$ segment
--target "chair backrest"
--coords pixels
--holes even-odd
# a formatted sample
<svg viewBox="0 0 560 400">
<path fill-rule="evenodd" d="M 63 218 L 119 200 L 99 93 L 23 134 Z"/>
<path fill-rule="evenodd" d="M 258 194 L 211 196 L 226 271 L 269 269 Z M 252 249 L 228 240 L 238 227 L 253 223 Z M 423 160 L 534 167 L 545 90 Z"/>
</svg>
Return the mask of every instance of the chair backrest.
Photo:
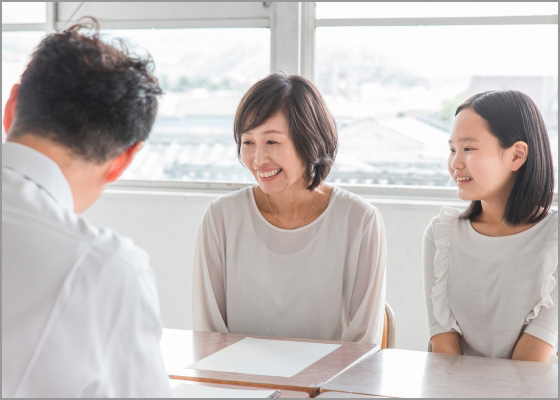
<svg viewBox="0 0 560 400">
<path fill-rule="evenodd" d="M 385 310 L 383 330 L 383 334 L 381 346 L 382 349 L 389 348 L 395 348 L 395 321 L 394 312 L 390 306 L 386 301 L 385 306 Z"/>
</svg>

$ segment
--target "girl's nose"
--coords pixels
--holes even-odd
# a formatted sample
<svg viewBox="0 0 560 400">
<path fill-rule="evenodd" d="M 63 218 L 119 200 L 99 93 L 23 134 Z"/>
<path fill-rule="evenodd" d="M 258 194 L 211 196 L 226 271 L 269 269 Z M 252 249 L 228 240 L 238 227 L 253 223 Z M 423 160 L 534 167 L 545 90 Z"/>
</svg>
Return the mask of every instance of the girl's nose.
<svg viewBox="0 0 560 400">
<path fill-rule="evenodd" d="M 464 161 L 463 161 L 461 156 L 457 153 L 452 153 L 450 160 L 450 167 L 454 170 L 460 169 L 464 167 Z"/>
</svg>

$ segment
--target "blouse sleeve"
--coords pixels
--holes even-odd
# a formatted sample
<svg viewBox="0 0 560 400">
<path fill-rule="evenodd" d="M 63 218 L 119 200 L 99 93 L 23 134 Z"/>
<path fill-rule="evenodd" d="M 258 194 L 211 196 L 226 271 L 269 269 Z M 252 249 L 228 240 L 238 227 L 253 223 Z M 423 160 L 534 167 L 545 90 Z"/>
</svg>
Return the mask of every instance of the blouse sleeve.
<svg viewBox="0 0 560 400">
<path fill-rule="evenodd" d="M 370 220 L 363 228 L 353 287 L 345 298 L 345 315 L 347 323 L 347 329 L 343 332 L 342 341 L 364 342 L 381 344 L 383 329 L 385 306 L 386 280 L 385 274 L 386 264 L 386 244 L 384 224 L 380 213 L 376 208 Z"/>
<path fill-rule="evenodd" d="M 423 260 L 424 290 L 430 338 L 440 333 L 453 332 L 462 333 L 450 309 L 447 293 L 447 283 L 453 226 L 455 221 L 460 213 L 458 209 L 443 207 L 439 216 L 432 219 L 425 231 L 423 241 Z"/>
<path fill-rule="evenodd" d="M 228 333 L 227 323 L 225 290 L 224 261 L 221 242 L 215 221 L 216 217 L 213 208 L 214 203 L 211 203 L 204 216 L 199 232 L 195 249 L 193 283 L 193 322 L 194 330 L 201 331 Z"/>
<path fill-rule="evenodd" d="M 558 229 L 556 224 L 555 229 L 550 237 L 545 256 L 545 261 L 543 267 L 543 275 L 540 293 L 540 300 L 526 318 L 527 325 L 524 332 L 536 337 L 550 344 L 557 349 L 558 341 Z"/>
</svg>

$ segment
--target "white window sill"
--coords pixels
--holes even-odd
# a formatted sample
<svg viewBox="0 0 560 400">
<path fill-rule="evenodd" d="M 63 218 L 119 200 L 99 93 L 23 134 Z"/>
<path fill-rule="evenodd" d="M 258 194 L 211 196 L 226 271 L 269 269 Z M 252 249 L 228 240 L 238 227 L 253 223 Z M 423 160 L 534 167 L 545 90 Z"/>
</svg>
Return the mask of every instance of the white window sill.
<svg viewBox="0 0 560 400">
<path fill-rule="evenodd" d="M 469 203 L 457 198 L 455 187 L 406 186 L 362 185 L 337 184 L 342 188 L 356 194 L 373 203 L 415 205 L 451 205 L 463 207 Z M 145 181 L 121 180 L 108 186 L 105 193 L 109 195 L 153 195 L 176 196 L 219 196 L 254 184 L 252 183 L 194 182 L 152 181 Z M 554 193 L 552 209 L 558 210 L 558 193 Z"/>
</svg>

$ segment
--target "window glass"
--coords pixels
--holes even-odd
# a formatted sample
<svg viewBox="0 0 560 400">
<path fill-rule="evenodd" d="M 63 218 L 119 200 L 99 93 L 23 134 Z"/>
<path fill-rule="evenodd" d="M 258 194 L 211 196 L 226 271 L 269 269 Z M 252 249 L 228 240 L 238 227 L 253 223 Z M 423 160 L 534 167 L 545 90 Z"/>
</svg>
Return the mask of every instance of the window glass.
<svg viewBox="0 0 560 400">
<path fill-rule="evenodd" d="M 4 115 L 4 106 L 9 96 L 13 84 L 18 83 L 21 75 L 30 58 L 31 54 L 42 38 L 44 37 L 45 33 L 41 31 L 23 31 L 19 32 L 2 32 L 2 119 Z M 4 129 L 2 125 L 2 142 L 5 141 Z"/>
<path fill-rule="evenodd" d="M 233 120 L 237 106 L 243 95 L 255 82 L 269 74 L 270 68 L 270 30 L 265 28 L 206 28 L 199 29 L 117 30 L 107 31 L 111 36 L 125 38 L 130 43 L 136 45 L 139 53 L 144 49 L 152 55 L 156 66 L 155 72 L 165 93 L 160 102 L 157 119 L 149 139 L 121 179 L 197 181 L 252 182 L 252 176 L 239 162 L 233 137 Z"/>
<path fill-rule="evenodd" d="M 46 23 L 46 2 L 2 2 L 2 24 L 11 24 L 34 23 Z"/>
<path fill-rule="evenodd" d="M 539 15 L 558 15 L 558 2 L 552 2 L 318 2 L 316 8 L 316 18 L 321 19 L 358 18 L 399 18 L 422 17 L 465 17 L 488 16 L 516 16 Z"/>
<path fill-rule="evenodd" d="M 522 25 L 518 26 L 439 26 L 391 27 L 321 27 L 316 29 L 316 64 L 315 79 L 337 121 L 339 129 L 339 150 L 336 165 L 329 177 L 329 181 L 349 183 L 408 185 L 434 185 L 443 186 L 451 184 L 446 167 L 448 152 L 447 143 L 455 108 L 472 94 L 488 90 L 513 89 L 526 93 L 534 100 L 543 115 L 549 131 L 556 169 L 558 154 L 558 25 Z"/>
</svg>

